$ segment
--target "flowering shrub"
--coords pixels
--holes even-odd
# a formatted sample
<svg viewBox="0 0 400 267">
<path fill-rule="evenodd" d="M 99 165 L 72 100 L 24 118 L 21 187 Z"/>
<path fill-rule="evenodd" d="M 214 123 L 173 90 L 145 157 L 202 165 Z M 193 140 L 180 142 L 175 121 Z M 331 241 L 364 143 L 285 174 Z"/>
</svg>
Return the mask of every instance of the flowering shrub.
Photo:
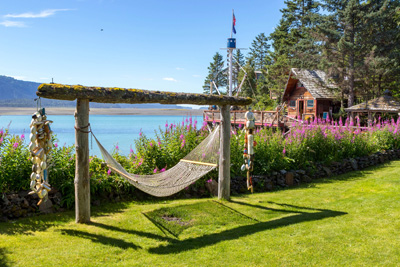
<svg viewBox="0 0 400 267">
<path fill-rule="evenodd" d="M 400 135 L 399 130 L 400 120 L 383 120 L 379 119 L 372 128 L 361 128 L 358 121 L 354 127 L 349 121 L 319 121 L 295 123 L 291 126 L 290 131 L 284 134 L 267 127 L 255 130 L 255 157 L 254 174 L 263 174 L 284 169 L 303 169 L 312 168 L 316 162 L 327 164 L 349 158 L 362 156 L 388 149 L 400 149 Z M 185 118 L 180 124 L 165 123 L 165 127 L 160 127 L 156 132 L 156 138 L 148 138 L 142 133 L 138 139 L 134 141 L 135 145 L 128 156 L 121 155 L 117 145 L 112 154 L 123 167 L 132 173 L 141 174 L 152 174 L 166 171 L 192 150 L 209 134 L 205 123 L 198 131 L 196 127 L 197 122 L 189 118 Z M 0 192 L 4 193 L 29 188 L 31 168 L 30 153 L 28 148 L 23 141 L 25 136 L 9 135 L 7 130 L 0 130 Z M 55 137 L 53 141 L 54 146 L 50 156 L 52 158 L 49 165 L 49 181 L 51 186 L 61 191 L 63 196 L 63 205 L 72 208 L 74 203 L 75 152 L 73 146 L 59 146 Z M 92 198 L 108 193 L 131 193 L 136 189 L 108 168 L 99 157 L 90 157 L 89 173 L 90 177 Z M 232 130 L 231 147 L 231 170 L 232 176 L 245 174 L 239 169 L 243 163 L 244 132 L 242 126 Z M 191 190 L 195 193 L 204 195 L 204 185 L 212 180 L 218 180 L 218 171 L 213 171 L 188 188 L 184 192 Z"/>
<path fill-rule="evenodd" d="M 354 126 L 347 120 L 344 122 L 340 121 L 326 121 L 316 120 L 309 123 L 307 121 L 294 123 L 288 133 L 283 134 L 279 131 L 273 132 L 270 128 L 258 129 L 255 135 L 255 140 L 257 144 L 255 147 L 255 160 L 254 173 L 259 174 L 265 174 L 271 171 L 277 171 L 283 169 L 298 169 L 307 168 L 318 162 L 328 164 L 334 161 L 340 161 L 344 159 L 363 156 L 383 150 L 400 148 L 400 137 L 399 130 L 400 119 L 396 123 L 393 119 L 382 121 L 379 119 L 373 127 L 367 128 L 360 127 L 359 122 Z M 243 161 L 241 156 L 243 147 L 243 131 L 239 130 L 233 134 L 239 139 L 232 138 L 231 153 L 232 172 L 236 175 Z"/>
<path fill-rule="evenodd" d="M 30 176 L 31 169 L 30 154 L 28 147 L 24 143 L 25 135 L 8 135 L 8 129 L 1 129 L 0 132 L 0 192 L 5 192 L 17 190 L 25 189 L 29 188 Z"/>
</svg>

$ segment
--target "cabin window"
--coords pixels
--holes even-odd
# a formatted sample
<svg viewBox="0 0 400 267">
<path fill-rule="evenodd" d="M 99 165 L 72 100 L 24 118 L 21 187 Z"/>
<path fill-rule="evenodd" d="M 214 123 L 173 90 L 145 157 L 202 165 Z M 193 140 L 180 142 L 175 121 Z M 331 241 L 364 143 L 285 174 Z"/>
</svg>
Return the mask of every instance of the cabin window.
<svg viewBox="0 0 400 267">
<path fill-rule="evenodd" d="M 307 100 L 307 107 L 314 107 L 314 100 Z"/>
<path fill-rule="evenodd" d="M 296 101 L 294 100 L 290 100 L 289 105 L 291 107 L 296 107 Z"/>
</svg>

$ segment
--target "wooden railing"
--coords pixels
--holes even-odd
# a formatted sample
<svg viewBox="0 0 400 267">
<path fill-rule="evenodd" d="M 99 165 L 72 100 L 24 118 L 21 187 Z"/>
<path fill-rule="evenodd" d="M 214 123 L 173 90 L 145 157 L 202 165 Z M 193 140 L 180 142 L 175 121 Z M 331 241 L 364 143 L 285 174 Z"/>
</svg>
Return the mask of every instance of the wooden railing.
<svg viewBox="0 0 400 267">
<path fill-rule="evenodd" d="M 273 126 L 278 126 L 283 123 L 282 119 L 279 115 L 279 112 L 275 111 L 253 111 L 256 120 L 255 121 L 256 126 L 266 126 L 264 125 Z M 220 123 L 220 110 L 205 110 L 203 113 L 203 121 L 210 123 Z M 231 124 L 235 125 L 244 124 L 245 122 L 245 116 L 246 110 L 242 110 L 238 111 L 231 111 Z"/>
</svg>

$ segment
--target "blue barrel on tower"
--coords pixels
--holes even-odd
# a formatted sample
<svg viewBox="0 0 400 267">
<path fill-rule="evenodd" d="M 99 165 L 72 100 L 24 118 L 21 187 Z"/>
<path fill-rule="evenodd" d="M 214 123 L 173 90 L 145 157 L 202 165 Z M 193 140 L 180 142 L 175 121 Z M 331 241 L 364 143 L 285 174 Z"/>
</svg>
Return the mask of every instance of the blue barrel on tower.
<svg viewBox="0 0 400 267">
<path fill-rule="evenodd" d="M 228 48 L 234 48 L 232 49 L 236 48 L 236 39 L 234 38 L 228 38 L 227 47 Z"/>
</svg>

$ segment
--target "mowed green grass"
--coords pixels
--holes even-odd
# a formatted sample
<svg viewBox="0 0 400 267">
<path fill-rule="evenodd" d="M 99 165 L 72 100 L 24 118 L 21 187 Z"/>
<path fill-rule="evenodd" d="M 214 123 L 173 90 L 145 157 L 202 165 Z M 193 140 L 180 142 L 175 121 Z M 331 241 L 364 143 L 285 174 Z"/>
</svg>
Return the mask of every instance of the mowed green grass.
<svg viewBox="0 0 400 267">
<path fill-rule="evenodd" d="M 400 266 L 400 161 L 394 161 L 382 166 L 325 179 L 299 187 L 268 193 L 263 193 L 233 197 L 231 202 L 219 202 L 214 199 L 173 200 L 142 203 L 136 202 L 109 204 L 93 209 L 91 225 L 75 224 L 73 212 L 68 212 L 23 219 L 14 222 L 0 223 L 0 266 Z M 166 220 L 161 217 L 174 219 Z"/>
</svg>

